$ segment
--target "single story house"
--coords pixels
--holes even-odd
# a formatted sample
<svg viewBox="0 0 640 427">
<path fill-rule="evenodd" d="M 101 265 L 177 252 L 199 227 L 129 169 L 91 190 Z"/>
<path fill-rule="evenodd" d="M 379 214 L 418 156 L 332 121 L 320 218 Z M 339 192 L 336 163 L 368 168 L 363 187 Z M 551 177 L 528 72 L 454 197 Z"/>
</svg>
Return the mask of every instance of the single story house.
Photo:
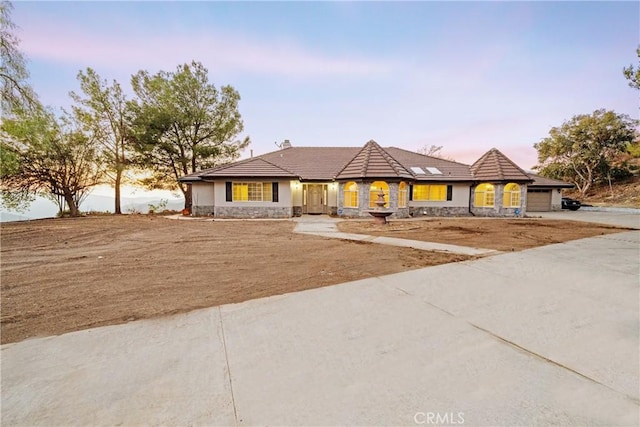
<svg viewBox="0 0 640 427">
<path fill-rule="evenodd" d="M 393 216 L 400 218 L 420 215 L 441 216 L 523 216 L 527 210 L 527 200 L 531 193 L 536 200 L 536 208 L 561 209 L 556 194 L 573 185 L 526 173 L 497 149 L 491 149 L 472 165 L 424 155 L 394 147 L 382 147 L 374 141 L 369 141 L 362 147 L 295 147 L 286 140 L 280 150 L 187 175 L 179 179 L 192 187 L 192 216 L 210 215 L 233 218 L 282 218 L 300 216 L 304 214 L 322 214 L 349 217 L 369 217 L 368 211 L 377 208 L 375 202 L 380 192 L 384 192 L 385 208 L 394 212 Z M 549 204 L 540 202 L 542 191 L 549 192 Z"/>
</svg>

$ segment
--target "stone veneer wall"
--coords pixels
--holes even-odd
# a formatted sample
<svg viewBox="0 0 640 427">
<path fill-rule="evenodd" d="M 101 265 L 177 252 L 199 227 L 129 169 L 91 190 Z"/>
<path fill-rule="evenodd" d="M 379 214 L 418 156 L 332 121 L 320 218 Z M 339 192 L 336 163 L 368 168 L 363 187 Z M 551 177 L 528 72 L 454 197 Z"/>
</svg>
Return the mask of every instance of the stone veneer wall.
<svg viewBox="0 0 640 427">
<path fill-rule="evenodd" d="M 357 182 L 358 186 L 358 201 L 359 206 L 356 208 L 344 208 L 344 188 L 345 182 L 339 183 L 338 194 L 338 205 L 336 214 L 345 217 L 357 217 L 372 218 L 368 211 L 374 209 L 369 207 L 370 186 L 374 181 L 366 181 L 364 182 Z M 408 218 L 410 213 L 409 207 L 401 208 L 397 208 L 399 186 L 399 182 L 387 182 L 389 189 L 389 208 L 384 209 L 395 211 L 389 218 Z M 407 192 L 410 191 L 407 184 Z M 407 195 L 407 203 L 408 201 L 408 193 Z"/>
<path fill-rule="evenodd" d="M 504 184 L 494 184 L 495 194 L 495 200 L 494 207 L 472 207 L 473 214 L 477 216 L 492 217 L 524 217 L 526 213 L 526 206 L 527 184 L 520 184 L 520 194 L 521 206 L 518 208 L 506 208 L 502 207 L 504 191 Z M 475 200 L 474 196 L 473 200 Z"/>
<path fill-rule="evenodd" d="M 409 213 L 411 217 L 428 216 L 442 217 L 449 216 L 471 216 L 468 207 L 434 207 L 416 206 L 409 208 Z"/>
<path fill-rule="evenodd" d="M 193 205 L 191 211 L 193 216 L 207 216 L 212 215 L 214 214 L 215 206 L 211 205 Z"/>
<path fill-rule="evenodd" d="M 215 206 L 215 217 L 248 219 L 253 218 L 289 218 L 293 216 L 293 207 L 271 207 L 249 206 Z"/>
</svg>

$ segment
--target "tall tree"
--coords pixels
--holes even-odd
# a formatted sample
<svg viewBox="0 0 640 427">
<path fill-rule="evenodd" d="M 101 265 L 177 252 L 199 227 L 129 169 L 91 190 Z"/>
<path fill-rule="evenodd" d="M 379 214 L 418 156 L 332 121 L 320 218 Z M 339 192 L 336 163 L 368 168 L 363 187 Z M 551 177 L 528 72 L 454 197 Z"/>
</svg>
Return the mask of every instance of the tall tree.
<svg viewBox="0 0 640 427">
<path fill-rule="evenodd" d="M 121 186 L 125 172 L 130 164 L 129 158 L 130 144 L 130 104 L 127 100 L 119 83 L 114 80 L 110 86 L 106 80 L 102 80 L 98 74 L 91 68 L 87 68 L 85 72 L 80 71 L 77 76 L 83 96 L 74 92 L 69 94 L 76 103 L 73 110 L 77 117 L 93 135 L 94 139 L 100 143 L 102 163 L 107 166 L 109 180 L 115 188 L 115 214 L 121 214 Z"/>
<path fill-rule="evenodd" d="M 3 0 L 0 4 L 0 81 L 1 85 L 0 90 L 2 96 L 0 104 L 3 116 L 5 117 L 15 111 L 38 107 L 38 102 L 37 97 L 27 82 L 29 75 L 26 65 L 26 61 L 23 54 L 18 48 L 19 40 L 15 34 L 16 27 L 11 19 L 12 3 Z"/>
<path fill-rule="evenodd" d="M 577 115 L 559 127 L 554 127 L 549 131 L 549 136 L 534 145 L 538 153 L 538 165 L 534 167 L 543 175 L 553 178 L 564 179 L 574 183 L 583 197 L 595 181 L 604 180 L 611 176 L 612 167 L 617 156 L 627 151 L 628 147 L 632 145 L 637 136 L 635 127 L 638 122 L 625 115 L 621 115 L 614 112 L 602 109 L 596 111 L 590 115 Z"/>
<path fill-rule="evenodd" d="M 636 89 L 640 90 L 640 63 L 635 66 L 631 65 L 627 67 L 623 68 L 623 73 L 626 79 L 629 80 L 629 86 Z M 638 58 L 638 62 L 640 62 L 640 45 L 636 50 L 636 54 Z"/>
<path fill-rule="evenodd" d="M 97 160 L 98 151 L 94 140 L 68 119 L 56 119 L 52 113 L 43 109 L 38 109 L 32 112 L 2 121 L 1 128 L 5 136 L 3 150 L 11 153 L 10 158 L 16 163 L 7 168 L 0 168 L 0 189 L 3 195 L 3 201 L 10 205 L 31 200 L 33 195 L 41 195 L 49 198 L 57 203 L 61 212 L 68 208 L 72 216 L 79 215 L 79 206 L 92 187 L 101 183 L 102 171 Z"/>
<path fill-rule="evenodd" d="M 182 176 L 237 159 L 241 150 L 249 144 L 249 137 L 237 139 L 244 127 L 238 108 L 240 95 L 231 85 L 222 86 L 219 90 L 209 82 L 208 71 L 200 62 L 194 62 L 178 66 L 175 72 L 160 72 L 152 76 L 146 71 L 140 71 L 132 77 L 132 86 L 139 100 L 135 105 L 136 115 L 136 129 L 135 138 L 141 164 L 151 169 L 153 175 L 143 182 L 150 188 L 180 188 L 185 197 L 185 207 L 190 208 L 192 203 L 191 188 L 177 181 Z"/>
</svg>

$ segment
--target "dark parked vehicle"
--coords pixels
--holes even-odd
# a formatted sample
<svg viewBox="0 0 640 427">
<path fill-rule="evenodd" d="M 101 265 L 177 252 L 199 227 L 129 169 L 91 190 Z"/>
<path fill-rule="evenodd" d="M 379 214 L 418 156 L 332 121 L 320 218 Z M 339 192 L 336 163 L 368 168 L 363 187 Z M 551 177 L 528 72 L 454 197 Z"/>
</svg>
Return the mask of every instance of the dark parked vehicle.
<svg viewBox="0 0 640 427">
<path fill-rule="evenodd" d="M 581 202 L 577 200 L 571 198 L 565 197 L 563 197 L 561 202 L 562 208 L 563 209 L 568 209 L 574 211 L 578 210 L 581 206 Z"/>
</svg>

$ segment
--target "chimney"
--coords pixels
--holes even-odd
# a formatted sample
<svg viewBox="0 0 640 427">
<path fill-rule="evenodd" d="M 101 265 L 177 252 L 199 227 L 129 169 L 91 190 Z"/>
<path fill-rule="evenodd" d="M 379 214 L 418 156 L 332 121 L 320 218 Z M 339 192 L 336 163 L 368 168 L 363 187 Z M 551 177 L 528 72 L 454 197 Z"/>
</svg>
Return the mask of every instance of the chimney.
<svg viewBox="0 0 640 427">
<path fill-rule="evenodd" d="M 253 149 L 250 149 L 250 157 L 253 158 Z"/>
<path fill-rule="evenodd" d="M 285 139 L 283 143 L 282 144 L 282 149 L 291 148 L 292 146 L 292 145 L 288 139 Z"/>
</svg>

